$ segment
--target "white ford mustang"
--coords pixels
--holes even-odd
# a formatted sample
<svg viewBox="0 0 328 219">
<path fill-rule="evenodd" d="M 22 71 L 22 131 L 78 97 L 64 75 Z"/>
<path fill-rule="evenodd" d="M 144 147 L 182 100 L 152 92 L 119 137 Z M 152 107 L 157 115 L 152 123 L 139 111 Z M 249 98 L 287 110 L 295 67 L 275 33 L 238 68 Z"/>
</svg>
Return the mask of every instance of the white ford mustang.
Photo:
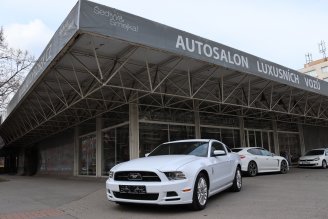
<svg viewBox="0 0 328 219">
<path fill-rule="evenodd" d="M 128 161 L 117 165 L 112 168 L 109 173 L 109 177 L 106 182 L 107 196 L 108 200 L 116 202 L 120 204 L 127 203 L 157 204 L 164 205 L 189 204 L 195 210 L 200 210 L 205 208 L 209 197 L 219 192 L 228 188 L 237 192 L 241 190 L 242 184 L 240 159 L 238 155 L 230 152 L 223 143 L 215 140 L 201 140 L 193 139 L 163 143 L 153 150 L 148 156 Z"/>
</svg>

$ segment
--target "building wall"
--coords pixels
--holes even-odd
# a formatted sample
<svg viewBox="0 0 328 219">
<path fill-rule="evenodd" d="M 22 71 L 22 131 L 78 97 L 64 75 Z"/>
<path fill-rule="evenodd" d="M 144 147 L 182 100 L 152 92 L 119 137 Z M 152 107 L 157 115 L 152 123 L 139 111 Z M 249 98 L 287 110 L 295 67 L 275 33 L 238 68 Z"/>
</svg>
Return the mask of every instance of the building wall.
<svg viewBox="0 0 328 219">
<path fill-rule="evenodd" d="M 39 169 L 38 174 L 49 175 L 73 175 L 74 163 L 74 130 L 71 129 L 66 131 L 50 137 L 38 143 L 38 147 L 40 155 L 39 165 Z"/>
<path fill-rule="evenodd" d="M 305 148 L 306 151 L 311 149 L 324 147 L 328 147 L 328 137 L 327 132 L 328 134 L 328 128 L 323 127 L 319 127 L 307 125 L 303 125 L 304 138 Z"/>
<path fill-rule="evenodd" d="M 302 73 L 304 73 L 323 80 L 328 81 L 328 73 L 327 69 L 328 65 L 328 59 L 326 58 L 318 60 L 317 60 L 310 63 L 304 65 L 304 68 L 299 70 Z"/>
</svg>

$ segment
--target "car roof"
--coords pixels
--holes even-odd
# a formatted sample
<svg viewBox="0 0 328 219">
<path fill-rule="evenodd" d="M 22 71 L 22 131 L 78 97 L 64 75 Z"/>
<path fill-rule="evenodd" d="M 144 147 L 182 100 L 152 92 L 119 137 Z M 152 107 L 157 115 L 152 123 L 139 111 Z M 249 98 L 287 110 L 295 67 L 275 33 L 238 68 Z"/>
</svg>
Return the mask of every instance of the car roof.
<svg viewBox="0 0 328 219">
<path fill-rule="evenodd" d="M 188 142 L 208 142 L 212 140 L 215 140 L 213 139 L 187 139 L 183 140 L 171 141 L 163 143 L 164 144 L 173 143 Z M 217 141 L 216 139 L 215 141 Z"/>
</svg>

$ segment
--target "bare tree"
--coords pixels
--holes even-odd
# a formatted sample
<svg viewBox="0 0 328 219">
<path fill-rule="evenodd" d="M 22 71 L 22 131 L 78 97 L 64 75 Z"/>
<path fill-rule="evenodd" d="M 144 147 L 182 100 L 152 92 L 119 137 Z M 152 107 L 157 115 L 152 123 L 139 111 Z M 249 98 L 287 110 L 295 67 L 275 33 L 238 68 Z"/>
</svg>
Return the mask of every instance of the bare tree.
<svg viewBox="0 0 328 219">
<path fill-rule="evenodd" d="M 9 47 L 5 40 L 4 31 L 1 26 L 0 33 L 0 111 L 4 110 L 11 99 L 18 89 L 24 78 L 31 67 L 33 62 L 33 57 L 29 55 L 27 51 L 25 51 L 18 49 L 14 49 Z"/>
</svg>

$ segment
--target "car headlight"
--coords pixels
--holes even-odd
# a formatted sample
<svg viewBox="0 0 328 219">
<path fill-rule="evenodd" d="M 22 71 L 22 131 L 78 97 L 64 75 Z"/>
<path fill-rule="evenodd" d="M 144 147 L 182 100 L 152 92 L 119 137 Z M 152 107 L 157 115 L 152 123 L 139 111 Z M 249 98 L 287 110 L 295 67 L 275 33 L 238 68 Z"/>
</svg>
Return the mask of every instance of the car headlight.
<svg viewBox="0 0 328 219">
<path fill-rule="evenodd" d="M 174 171 L 172 172 L 164 172 L 166 176 L 169 180 L 181 180 L 186 179 L 186 177 L 184 173 L 180 171 Z"/>
<path fill-rule="evenodd" d="M 109 171 L 109 177 L 110 179 L 114 177 L 114 172 L 113 171 Z"/>
<path fill-rule="evenodd" d="M 319 161 L 320 159 L 321 158 L 318 157 L 314 158 L 314 161 Z"/>
</svg>

